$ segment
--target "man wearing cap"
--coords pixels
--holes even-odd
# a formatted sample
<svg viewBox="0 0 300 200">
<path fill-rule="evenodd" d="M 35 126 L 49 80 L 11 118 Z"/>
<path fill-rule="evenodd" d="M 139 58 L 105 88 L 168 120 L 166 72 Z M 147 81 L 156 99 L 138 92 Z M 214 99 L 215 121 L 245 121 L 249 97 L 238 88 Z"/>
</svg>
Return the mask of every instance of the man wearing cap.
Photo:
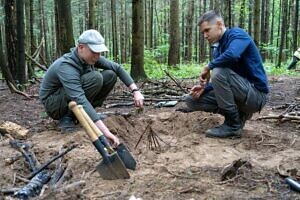
<svg viewBox="0 0 300 200">
<path fill-rule="evenodd" d="M 108 51 L 103 37 L 97 30 L 87 30 L 82 33 L 78 40 L 78 45 L 69 52 L 59 58 L 50 66 L 45 75 L 41 84 L 39 95 L 48 115 L 52 118 L 59 121 L 59 126 L 62 132 L 71 132 L 75 130 L 74 116 L 67 106 L 70 101 L 76 101 L 78 105 L 82 105 L 87 113 L 107 138 L 111 141 L 113 145 L 118 145 L 119 141 L 117 137 L 111 133 L 101 119 L 101 115 L 97 114 L 94 108 L 102 105 L 103 102 L 116 83 L 118 77 L 130 89 L 132 94 L 133 94 L 135 105 L 139 107 L 143 107 L 143 96 L 129 74 L 118 64 L 108 60 L 99 54 L 102 52 Z M 95 68 L 103 70 L 100 72 L 95 70 Z"/>
</svg>

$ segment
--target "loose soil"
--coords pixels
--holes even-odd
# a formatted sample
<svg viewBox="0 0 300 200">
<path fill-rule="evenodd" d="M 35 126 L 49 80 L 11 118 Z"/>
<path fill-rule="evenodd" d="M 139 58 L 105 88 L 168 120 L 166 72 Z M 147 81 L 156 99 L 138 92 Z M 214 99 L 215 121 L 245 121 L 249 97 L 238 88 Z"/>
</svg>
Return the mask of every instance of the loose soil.
<svg viewBox="0 0 300 200">
<path fill-rule="evenodd" d="M 99 111 L 111 111 L 120 113 L 108 117 L 104 121 L 111 131 L 120 137 L 132 152 L 138 162 L 137 169 L 129 172 L 131 177 L 126 180 L 103 180 L 95 169 L 101 158 L 89 140 L 83 129 L 71 134 L 61 134 L 57 127 L 57 122 L 44 115 L 43 107 L 37 98 L 27 99 L 21 95 L 11 94 L 4 83 L 0 83 L 0 122 L 11 121 L 29 129 L 28 137 L 24 142 L 28 143 L 40 163 L 44 163 L 59 152 L 63 147 L 67 147 L 73 144 L 79 144 L 76 148 L 64 156 L 64 163 L 67 167 L 61 184 L 55 189 L 44 187 L 41 195 L 35 199 L 127 199 L 135 197 L 146 200 L 155 199 L 276 199 L 300 199 L 299 193 L 292 191 L 284 181 L 283 175 L 289 175 L 296 179 L 300 180 L 300 131 L 299 122 L 288 121 L 279 123 L 278 120 L 258 120 L 258 117 L 273 114 L 279 114 L 285 110 L 275 108 L 295 101 L 295 97 L 300 96 L 300 77 L 270 77 L 271 92 L 266 106 L 260 114 L 256 113 L 251 120 L 247 121 L 242 137 L 238 139 L 215 139 L 205 137 L 204 131 L 223 122 L 223 116 L 202 112 L 183 113 L 175 110 L 184 106 L 182 101 L 174 107 L 157 108 L 150 103 L 141 111 L 131 106 L 118 108 L 114 107 L 105 109 L 105 106 L 111 105 L 110 99 L 117 93 L 122 93 L 123 89 L 121 85 L 111 94 L 106 103 Z M 2 134 L 0 138 L 0 189 L 6 189 L 25 186 L 26 182 L 21 177 L 28 177 L 30 171 L 23 157 L 11 164 L 7 164 L 4 160 L 21 154 L 10 146 L 8 137 Z M 239 159 L 244 163 L 229 176 L 224 175 L 229 166 Z M 29 95 L 37 95 L 39 85 L 35 85 L 26 91 Z M 151 136 L 156 136 L 159 145 L 150 140 Z M 0 195 L 0 199 L 11 199 L 12 197 Z M 67 187 L 73 183 L 81 183 L 71 187 Z M 56 168 L 54 164 L 50 169 Z"/>
</svg>

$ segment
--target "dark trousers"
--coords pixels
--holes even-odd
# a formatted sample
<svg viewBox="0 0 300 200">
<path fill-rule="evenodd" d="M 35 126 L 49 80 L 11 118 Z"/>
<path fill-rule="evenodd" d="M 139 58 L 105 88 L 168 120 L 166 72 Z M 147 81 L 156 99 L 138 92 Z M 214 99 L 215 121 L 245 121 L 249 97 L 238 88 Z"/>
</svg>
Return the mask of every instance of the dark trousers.
<svg viewBox="0 0 300 200">
<path fill-rule="evenodd" d="M 247 80 L 228 68 L 214 68 L 211 72 L 211 81 L 214 89 L 201 95 L 198 99 L 194 99 L 189 95 L 186 96 L 185 101 L 187 105 L 191 110 L 196 111 L 196 110 L 223 114 L 223 113 L 242 112 L 251 114 L 252 113 L 260 111 L 266 103 L 267 99 L 267 94 L 259 91 Z"/>
<path fill-rule="evenodd" d="M 293 60 L 292 61 L 288 67 L 287 69 L 290 69 L 288 70 L 296 68 L 296 65 L 297 63 L 300 59 L 295 56 L 293 56 Z"/>
<path fill-rule="evenodd" d="M 100 107 L 103 103 L 109 93 L 113 88 L 117 80 L 117 75 L 111 70 L 105 70 L 101 72 L 93 71 L 85 74 L 81 76 L 81 82 L 82 88 L 84 91 L 86 97 L 95 109 L 95 107 Z M 46 111 L 51 118 L 55 119 L 59 119 L 66 115 L 71 115 L 71 111 L 68 108 L 68 104 L 71 100 L 65 91 L 63 87 L 57 90 L 56 92 L 49 96 L 45 102 L 45 107 Z"/>
</svg>

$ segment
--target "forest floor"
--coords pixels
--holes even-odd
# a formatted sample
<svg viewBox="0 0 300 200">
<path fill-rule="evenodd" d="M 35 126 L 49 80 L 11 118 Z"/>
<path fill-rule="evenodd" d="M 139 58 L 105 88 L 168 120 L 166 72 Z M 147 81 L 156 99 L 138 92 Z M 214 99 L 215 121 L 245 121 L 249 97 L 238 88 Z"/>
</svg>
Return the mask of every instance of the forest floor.
<svg viewBox="0 0 300 200">
<path fill-rule="evenodd" d="M 137 170 L 129 171 L 131 178 L 124 180 L 103 180 L 95 169 L 101 158 L 90 141 L 83 129 L 71 134 L 61 134 L 56 127 L 58 123 L 43 114 L 43 107 L 37 98 L 28 99 L 23 96 L 10 93 L 3 81 L 0 85 L 0 122 L 9 121 L 17 123 L 30 131 L 23 142 L 30 144 L 30 150 L 35 153 L 37 159 L 42 165 L 65 147 L 75 144 L 79 144 L 76 148 L 65 155 L 63 161 L 66 169 L 63 178 L 55 190 L 45 186 L 37 199 L 129 199 L 140 198 L 144 200 L 161 199 L 264 199 L 300 199 L 299 193 L 292 191 L 284 181 L 284 176 L 291 176 L 295 179 L 300 180 L 300 121 L 281 121 L 274 119 L 267 119 L 259 120 L 258 117 L 282 113 L 300 94 L 300 77 L 275 76 L 269 78 L 271 89 L 268 103 L 260 114 L 256 113 L 251 120 L 247 121 L 242 137 L 238 139 L 221 139 L 207 138 L 204 133 L 206 129 L 213 127 L 222 122 L 223 116 L 202 112 L 183 113 L 175 110 L 184 106 L 184 102 L 180 102 L 174 107 L 155 107 L 149 98 L 143 112 L 132 106 L 114 107 L 116 96 L 124 93 L 121 84 L 112 93 L 103 107 L 97 111 L 110 111 L 116 113 L 103 120 L 110 130 L 121 138 L 131 151 L 137 161 Z M 31 173 L 25 160 L 16 149 L 12 148 L 9 143 L 9 138 L 3 133 L 0 137 L 0 190 L 23 187 L 26 183 L 26 178 Z M 25 91 L 29 94 L 38 95 L 38 84 Z M 150 140 L 152 134 L 160 144 L 155 146 Z M 8 165 L 6 159 L 15 157 L 20 158 Z M 4 196 L 0 195 L 0 199 L 13 199 L 9 196 Z M 193 84 L 187 81 L 184 86 L 189 88 Z M 232 173 L 224 173 L 230 168 Z M 49 168 L 55 170 L 55 164 Z M 167 83 L 173 85 L 172 80 Z"/>
</svg>

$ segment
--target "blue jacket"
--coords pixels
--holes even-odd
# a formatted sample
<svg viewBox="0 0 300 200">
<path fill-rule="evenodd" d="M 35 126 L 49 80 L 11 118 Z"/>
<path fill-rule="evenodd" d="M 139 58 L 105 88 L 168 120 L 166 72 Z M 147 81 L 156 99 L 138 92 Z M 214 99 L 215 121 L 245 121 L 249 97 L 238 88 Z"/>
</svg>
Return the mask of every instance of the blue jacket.
<svg viewBox="0 0 300 200">
<path fill-rule="evenodd" d="M 263 63 L 259 51 L 254 42 L 251 38 L 243 29 L 239 28 L 234 28 L 230 29 L 227 29 L 219 41 L 219 45 L 214 49 L 213 54 L 213 60 L 209 63 L 208 67 L 211 69 L 218 67 L 228 67 L 241 76 L 247 79 L 257 89 L 262 92 L 267 93 L 269 92 L 267 76 L 263 67 Z"/>
</svg>

